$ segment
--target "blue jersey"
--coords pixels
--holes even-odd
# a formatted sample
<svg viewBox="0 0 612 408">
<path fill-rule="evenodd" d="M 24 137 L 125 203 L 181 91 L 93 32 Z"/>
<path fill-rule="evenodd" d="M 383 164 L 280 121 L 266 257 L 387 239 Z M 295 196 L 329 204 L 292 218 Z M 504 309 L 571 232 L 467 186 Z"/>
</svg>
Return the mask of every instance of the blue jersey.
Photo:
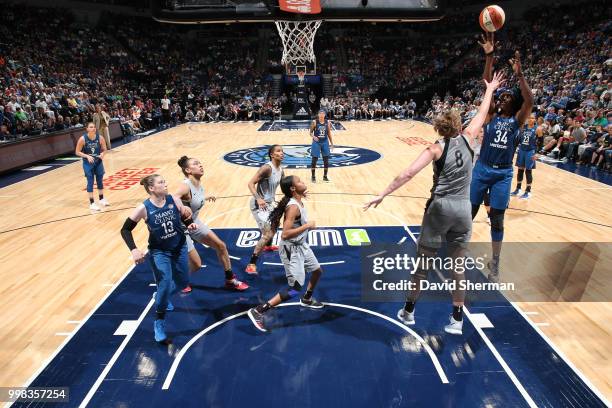
<svg viewBox="0 0 612 408">
<path fill-rule="evenodd" d="M 98 159 L 101 151 L 101 147 L 100 138 L 97 132 L 93 140 L 89 138 L 87 134 L 83 134 L 84 141 L 84 145 L 81 151 L 83 153 L 93 156 Z M 85 158 L 83 158 L 83 163 L 89 166 L 89 161 Z M 97 159 L 94 163 L 98 163 Z"/>
<path fill-rule="evenodd" d="M 536 137 L 536 133 L 537 125 L 532 128 L 525 127 L 522 131 L 520 137 L 520 143 L 519 148 L 523 151 L 528 151 L 535 150 L 537 141 Z"/>
<path fill-rule="evenodd" d="M 147 213 L 146 223 L 149 230 L 149 249 L 156 249 L 166 251 L 173 251 L 179 249 L 185 242 L 184 228 L 181 221 L 181 216 L 171 195 L 166 195 L 166 200 L 164 206 L 160 208 L 156 206 L 148 199 L 143 202 Z"/>
<path fill-rule="evenodd" d="M 327 141 L 328 133 L 328 121 L 326 118 L 323 123 L 320 123 L 318 119 L 315 121 L 314 136 L 315 136 L 319 138 L 319 142 L 322 143 Z"/>
<path fill-rule="evenodd" d="M 489 123 L 485 126 L 484 135 L 479 158 L 481 162 L 490 166 L 511 166 L 513 157 L 518 143 L 519 129 L 519 125 L 515 117 L 506 118 L 495 115 Z"/>
</svg>

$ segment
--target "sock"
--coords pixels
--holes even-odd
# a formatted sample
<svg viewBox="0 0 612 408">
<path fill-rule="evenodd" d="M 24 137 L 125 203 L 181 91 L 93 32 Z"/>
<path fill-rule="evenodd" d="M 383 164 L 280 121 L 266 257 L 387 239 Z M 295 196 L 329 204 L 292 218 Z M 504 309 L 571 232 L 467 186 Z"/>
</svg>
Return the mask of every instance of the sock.
<svg viewBox="0 0 612 408">
<path fill-rule="evenodd" d="M 410 313 L 413 313 L 415 308 L 415 302 L 410 301 L 406 301 L 404 308 L 404 310 Z"/>
<path fill-rule="evenodd" d="M 271 246 L 272 244 L 273 238 L 269 238 L 271 239 L 267 241 L 265 245 L 266 246 Z"/>
<path fill-rule="evenodd" d="M 265 304 L 257 306 L 256 308 L 257 312 L 262 313 L 262 314 L 266 312 L 272 308 L 272 307 L 267 301 Z"/>
<path fill-rule="evenodd" d="M 156 312 L 157 320 L 164 320 L 165 318 L 165 312 Z"/>
<path fill-rule="evenodd" d="M 104 195 L 103 194 L 99 194 L 99 200 L 103 200 L 104 199 Z"/>
<path fill-rule="evenodd" d="M 258 259 L 258 255 L 253 254 L 251 257 L 251 258 L 249 262 L 251 264 L 256 264 Z"/>
<path fill-rule="evenodd" d="M 463 306 L 453 306 L 453 313 L 452 313 L 454 320 L 458 321 L 462 321 L 463 311 Z"/>
<path fill-rule="evenodd" d="M 225 275 L 225 279 L 228 280 L 228 281 L 233 279 L 234 275 L 231 269 L 224 271 Z"/>
<path fill-rule="evenodd" d="M 95 203 L 94 202 L 94 198 L 89 198 L 90 205 L 91 204 Z"/>
<path fill-rule="evenodd" d="M 313 292 L 313 290 L 306 290 L 305 295 L 304 293 L 303 299 L 308 300 L 310 300 L 312 296 Z"/>
<path fill-rule="evenodd" d="M 526 190 L 524 190 L 528 193 L 531 192 L 531 185 L 527 185 Z"/>
</svg>

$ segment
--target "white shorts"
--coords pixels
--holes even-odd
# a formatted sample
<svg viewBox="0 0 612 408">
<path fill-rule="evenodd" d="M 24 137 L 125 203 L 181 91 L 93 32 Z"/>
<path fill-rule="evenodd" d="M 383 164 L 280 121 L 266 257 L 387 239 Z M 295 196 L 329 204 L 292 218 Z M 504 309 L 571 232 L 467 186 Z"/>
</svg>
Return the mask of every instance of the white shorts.
<svg viewBox="0 0 612 408">
<path fill-rule="evenodd" d="M 250 205 L 251 212 L 261 232 L 270 228 L 269 216 L 273 210 L 276 206 L 276 202 L 267 203 L 267 208 L 262 210 L 258 207 L 255 199 L 253 198 Z"/>
<path fill-rule="evenodd" d="M 293 287 L 296 281 L 302 287 L 304 286 L 305 278 L 305 274 L 312 272 L 320 268 L 320 266 L 316 257 L 307 243 L 297 244 L 281 243 L 279 250 L 279 254 L 284 267 L 289 286 Z"/>
<path fill-rule="evenodd" d="M 195 249 L 194 240 L 199 242 L 208 235 L 211 231 L 209 227 L 205 224 L 198 218 L 193 222 L 198 225 L 198 229 L 196 231 L 190 232 L 186 236 L 187 250 L 189 252 Z"/>
</svg>

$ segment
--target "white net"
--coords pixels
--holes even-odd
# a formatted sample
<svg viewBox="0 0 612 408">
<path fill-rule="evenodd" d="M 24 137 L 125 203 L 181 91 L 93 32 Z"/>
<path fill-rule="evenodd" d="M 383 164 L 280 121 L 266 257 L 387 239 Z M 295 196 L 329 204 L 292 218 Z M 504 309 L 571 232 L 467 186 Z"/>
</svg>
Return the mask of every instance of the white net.
<svg viewBox="0 0 612 408">
<path fill-rule="evenodd" d="M 316 32 L 322 22 L 321 20 L 303 21 L 283 21 L 279 20 L 275 22 L 278 31 L 283 43 L 283 53 L 281 62 L 285 65 L 290 64 L 296 65 L 316 62 L 313 46 Z"/>
</svg>

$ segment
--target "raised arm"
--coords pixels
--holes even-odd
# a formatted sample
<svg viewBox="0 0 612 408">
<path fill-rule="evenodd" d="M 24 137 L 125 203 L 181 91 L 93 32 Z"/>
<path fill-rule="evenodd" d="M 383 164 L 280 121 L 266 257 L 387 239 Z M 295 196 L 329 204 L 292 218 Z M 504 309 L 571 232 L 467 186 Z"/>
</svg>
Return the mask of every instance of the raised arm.
<svg viewBox="0 0 612 408">
<path fill-rule="evenodd" d="M 521 95 L 523 98 L 522 106 L 516 116 L 519 126 L 522 127 L 531 113 L 534 102 L 532 91 L 523 74 L 521 64 L 519 51 L 516 51 L 514 58 L 509 61 L 515 74 L 518 78 Z"/>
<path fill-rule="evenodd" d="M 425 167 L 431 163 L 431 162 L 440 158 L 442 154 L 442 149 L 439 143 L 434 143 L 424 150 L 411 165 L 400 173 L 387 187 L 381 194 L 374 199 L 364 205 L 364 211 L 373 205 L 375 209 L 383 200 L 387 196 L 408 182 Z"/>
<path fill-rule="evenodd" d="M 496 72 L 491 81 L 485 80 L 486 90 L 476 116 L 471 120 L 464 132 L 465 135 L 469 137 L 470 144 L 473 144 L 474 140 L 478 137 L 479 131 L 481 129 L 485 122 L 489 113 L 489 107 L 493 99 L 493 92 L 504 83 L 505 79 L 502 72 Z"/>
</svg>

